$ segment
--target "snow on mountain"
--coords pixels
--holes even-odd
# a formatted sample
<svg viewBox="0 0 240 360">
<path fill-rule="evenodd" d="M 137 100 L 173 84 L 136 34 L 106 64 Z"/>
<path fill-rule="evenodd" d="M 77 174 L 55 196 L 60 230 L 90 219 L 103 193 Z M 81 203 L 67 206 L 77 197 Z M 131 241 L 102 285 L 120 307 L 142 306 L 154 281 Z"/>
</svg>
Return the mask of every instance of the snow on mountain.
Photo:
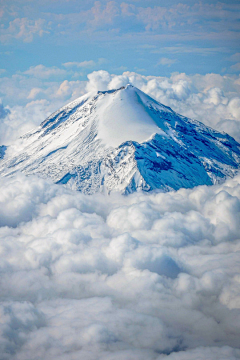
<svg viewBox="0 0 240 360">
<path fill-rule="evenodd" d="M 24 135 L 15 145 L 8 148 L 2 147 L 0 165 L 0 173 L 4 176 L 8 176 L 20 171 L 28 175 L 35 174 L 45 178 L 50 178 L 55 182 L 83 192 L 89 194 L 101 191 L 105 192 L 118 191 L 126 194 L 141 189 L 147 191 L 155 189 L 166 191 L 183 187 L 188 188 L 204 184 L 209 185 L 223 181 L 227 176 L 234 177 L 240 166 L 240 144 L 227 134 L 218 132 L 198 122 L 177 114 L 171 109 L 159 103 L 131 85 L 119 89 L 87 94 L 60 109 L 47 118 L 38 128 Z"/>
</svg>

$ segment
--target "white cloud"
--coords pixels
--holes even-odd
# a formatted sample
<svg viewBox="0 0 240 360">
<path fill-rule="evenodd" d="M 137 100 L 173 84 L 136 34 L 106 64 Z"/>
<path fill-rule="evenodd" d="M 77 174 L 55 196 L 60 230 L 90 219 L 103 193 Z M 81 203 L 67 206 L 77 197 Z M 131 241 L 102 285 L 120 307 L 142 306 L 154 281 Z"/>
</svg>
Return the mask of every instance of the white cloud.
<svg viewBox="0 0 240 360">
<path fill-rule="evenodd" d="M 227 120 L 221 120 L 217 125 L 217 127 L 219 131 L 224 131 L 225 133 L 232 134 L 232 135 L 240 144 L 240 121 L 235 120 L 231 120 L 225 119 Z"/>
<path fill-rule="evenodd" d="M 16 75 L 11 78 L 6 78 L 0 81 L 0 93 L 5 94 L 4 101 L 5 105 L 11 98 L 14 105 L 10 106 L 4 106 L 1 102 L 0 109 L 0 145 L 7 145 L 14 142 L 22 135 L 40 124 L 49 115 L 65 104 L 84 94 L 86 82 L 82 81 L 48 81 L 43 78 L 51 75 L 51 68 L 47 68 L 43 68 L 37 69 L 37 75 L 35 72 L 36 69 L 32 69 L 32 73 L 35 73 L 36 77 L 27 75 Z M 17 103 L 22 103 L 23 99 L 23 105 L 17 105 Z"/>
<path fill-rule="evenodd" d="M 240 175 L 222 184 L 209 187 L 203 186 L 188 190 L 182 189 L 176 192 L 152 194 L 138 193 L 125 197 L 116 194 L 109 196 L 100 195 L 86 196 L 38 178 L 19 176 L 0 179 L 1 297 L 0 351 L 4 360 L 36 359 L 102 359 L 117 360 L 121 359 L 180 360 L 186 359 L 217 360 L 240 359 L 239 341 L 240 329 L 240 272 L 238 251 L 240 242 Z"/>
<path fill-rule="evenodd" d="M 240 62 L 237 63 L 231 66 L 231 69 L 238 72 L 240 71 Z"/>
<path fill-rule="evenodd" d="M 96 1 L 91 9 L 86 12 L 86 15 L 84 20 L 88 22 L 88 25 L 94 28 L 100 27 L 103 25 L 109 24 L 113 24 L 113 23 L 115 19 L 120 13 L 119 5 L 114 1 L 107 1 L 105 7 L 103 7 L 100 1 Z"/>
<path fill-rule="evenodd" d="M 63 64 L 63 66 L 68 67 L 66 68 L 77 67 L 81 67 L 79 68 L 84 67 L 82 68 L 88 67 L 86 68 L 91 67 L 93 67 L 97 64 L 92 60 L 88 60 L 90 61 L 76 62 L 68 62 Z"/>
<path fill-rule="evenodd" d="M 174 59 L 167 58 L 163 57 L 164 58 L 161 58 L 157 65 L 162 65 L 166 66 L 165 65 L 169 67 L 177 61 Z"/>
<path fill-rule="evenodd" d="M 66 71 L 62 69 L 60 69 L 56 67 L 47 67 L 43 65 L 40 64 L 40 65 L 30 67 L 30 68 L 23 73 L 24 74 L 36 77 L 37 78 L 47 79 L 48 78 L 54 76 L 59 76 L 66 75 Z"/>
<path fill-rule="evenodd" d="M 28 99 L 32 100 L 36 98 L 37 96 L 43 92 L 41 88 L 32 88 L 27 98 Z"/>
<path fill-rule="evenodd" d="M 240 97 L 236 97 L 236 98 L 231 99 L 228 105 L 229 110 L 233 118 L 238 119 L 240 119 Z"/>
<path fill-rule="evenodd" d="M 229 59 L 229 60 L 234 62 L 239 61 L 240 61 L 240 53 L 236 53 L 232 55 Z"/>
<path fill-rule="evenodd" d="M 4 26 L 1 27 L 0 32 L 0 41 L 3 42 L 7 42 L 13 39 L 19 39 L 23 41 L 28 43 L 33 41 L 35 35 L 36 36 L 37 35 L 41 37 L 45 33 L 49 33 L 48 29 L 48 25 L 47 25 L 45 20 L 43 19 L 32 20 L 25 18 L 17 18 L 9 22 L 9 24 L 8 28 L 4 28 Z"/>
<path fill-rule="evenodd" d="M 10 112 L 11 111 L 7 108 L 4 108 L 3 104 L 1 102 L 0 105 L 0 119 L 4 119 Z"/>
<path fill-rule="evenodd" d="M 71 88 L 68 81 L 66 80 L 63 82 L 62 82 L 58 90 L 57 91 L 56 96 L 59 97 L 63 97 L 67 95 L 68 97 L 71 93 Z"/>
<path fill-rule="evenodd" d="M 25 107 L 21 106 L 10 107 L 2 108 L 2 112 L 5 116 L 0 117 L 0 145 L 8 145 L 15 142 L 20 136 L 36 127 L 44 120 L 45 116 L 51 113 L 54 109 L 51 105 L 47 100 L 36 100 L 28 103 Z M 1 107 L 0 110 L 1 113 Z"/>
<path fill-rule="evenodd" d="M 95 195 L 87 197 L 40 179 L 19 176 L 11 179 L 1 179 L 0 199 L 1 267 L 2 271 L 1 286 L 2 306 L 0 310 L 2 314 L 0 349 L 4 359 L 18 360 L 27 358 L 62 359 L 122 359 L 129 358 L 161 360 L 184 359 L 240 359 L 238 347 L 240 298 L 238 249 L 239 245 L 240 203 L 240 181 L 239 176 L 219 186 L 202 187 L 165 194 L 136 194 L 128 197 Z M 239 78 L 235 76 L 172 74 L 171 78 L 147 76 L 126 72 L 121 75 L 110 74 L 104 70 L 88 74 L 88 82 L 68 81 L 43 82 L 42 78 L 62 69 L 41 67 L 30 68 L 31 73 L 15 75 L 12 79 L 4 78 L 1 83 L 2 92 L 6 90 L 8 98 L 20 99 L 24 97 L 31 101 L 23 105 L 8 107 L 1 106 L 1 143 L 6 144 L 12 142 L 20 135 L 38 124 L 50 113 L 65 103 L 88 91 L 106 90 L 120 87 L 130 82 L 158 100 L 185 115 L 196 118 L 212 126 L 229 132 L 240 139 L 240 118 Z"/>
<path fill-rule="evenodd" d="M 106 71 L 102 70 L 98 71 L 95 71 L 87 76 L 89 81 L 86 87 L 87 91 L 108 90 L 108 85 L 111 81 L 112 80 L 112 76 Z"/>
</svg>

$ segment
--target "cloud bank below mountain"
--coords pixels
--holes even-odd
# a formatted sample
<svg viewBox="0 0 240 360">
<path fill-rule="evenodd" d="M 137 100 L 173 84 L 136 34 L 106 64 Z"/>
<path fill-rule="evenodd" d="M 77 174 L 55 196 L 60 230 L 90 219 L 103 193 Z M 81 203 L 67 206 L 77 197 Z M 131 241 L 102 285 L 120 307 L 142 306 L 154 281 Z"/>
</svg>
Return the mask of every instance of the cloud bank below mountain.
<svg viewBox="0 0 240 360">
<path fill-rule="evenodd" d="M 239 359 L 240 311 L 240 268 L 239 264 L 240 228 L 240 176 L 227 180 L 224 184 L 210 187 L 202 186 L 190 190 L 182 189 L 176 192 L 151 194 L 138 193 L 125 197 L 116 194 L 106 197 L 102 195 L 86 196 L 37 178 L 19 175 L 10 179 L 2 178 L 0 182 L 1 286 L 1 324 L 0 351 L 4 360 L 43 359 L 75 360 L 118 359 L 180 360 L 185 359 Z"/>
</svg>

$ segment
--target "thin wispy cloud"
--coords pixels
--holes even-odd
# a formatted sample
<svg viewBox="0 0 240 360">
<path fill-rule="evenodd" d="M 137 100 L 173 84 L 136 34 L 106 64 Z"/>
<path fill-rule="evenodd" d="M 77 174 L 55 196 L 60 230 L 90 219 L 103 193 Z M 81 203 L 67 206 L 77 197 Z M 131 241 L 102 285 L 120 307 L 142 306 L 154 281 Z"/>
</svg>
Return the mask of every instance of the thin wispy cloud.
<svg viewBox="0 0 240 360">
<path fill-rule="evenodd" d="M 176 53 L 181 71 L 194 73 L 199 70 L 198 61 L 201 65 L 201 73 L 215 71 L 217 65 L 219 73 L 224 68 L 237 72 L 236 68 L 232 69 L 223 53 L 228 53 L 230 56 L 237 52 L 239 40 L 239 19 L 240 9 L 238 3 L 194 3 L 190 1 L 183 4 L 176 2 L 167 5 L 164 1 L 147 3 L 143 1 L 130 1 L 126 2 L 108 1 L 92 1 L 85 3 L 60 1 L 56 12 L 55 2 L 42 1 L 33 6 L 26 1 L 20 7 L 18 1 L 11 1 L 11 7 L 4 4 L 2 14 L 3 24 L 0 30 L 0 40 L 14 48 L 14 52 L 18 51 L 14 45 L 15 41 L 19 44 L 28 43 L 35 47 L 44 40 L 45 45 L 52 50 L 43 52 L 47 63 L 41 62 L 44 66 L 51 60 L 51 51 L 59 53 L 62 60 L 58 63 L 84 63 L 87 57 L 97 65 L 99 56 L 111 60 L 105 70 L 111 71 L 122 66 L 130 66 L 130 70 L 137 68 L 150 71 L 158 61 L 157 52 L 162 53 L 162 57 L 171 58 L 170 53 Z M 198 55 L 208 59 L 214 55 L 215 61 L 200 61 Z M 193 56 L 192 61 L 186 67 L 186 57 L 189 53 Z M 156 51 L 156 57 L 149 58 L 148 53 L 151 49 Z M 130 52 L 137 64 L 132 64 L 129 57 Z M 139 58 L 138 51 L 141 47 L 143 56 Z M 169 70 L 166 65 L 164 72 L 169 75 Z M 157 69 L 153 70 L 156 76 Z M 60 48 L 65 50 L 60 52 Z"/>
<path fill-rule="evenodd" d="M 56 67 L 47 67 L 41 64 L 39 65 L 30 67 L 30 68 L 23 73 L 26 75 L 33 76 L 37 78 L 46 78 L 46 79 L 53 76 L 61 76 L 66 74 L 66 71 L 62 69 L 60 69 Z"/>
<path fill-rule="evenodd" d="M 64 67 L 70 68 L 74 67 L 83 68 L 90 67 L 90 68 L 95 66 L 97 64 L 92 60 L 87 60 L 89 61 L 77 62 L 68 62 L 63 64 Z"/>
<path fill-rule="evenodd" d="M 168 66 L 169 67 L 175 63 L 176 63 L 177 60 L 176 59 L 164 58 L 165 57 L 161 58 L 159 62 L 156 64 L 159 65 Z"/>
<path fill-rule="evenodd" d="M 17 18 L 9 22 L 9 26 L 6 28 L 2 25 L 0 32 L 0 42 L 1 40 L 4 44 L 5 43 L 12 40 L 13 39 L 20 40 L 27 43 L 33 41 L 36 36 L 42 37 L 45 34 L 49 34 L 48 27 L 45 20 L 44 19 L 30 20 L 26 18 Z"/>
</svg>

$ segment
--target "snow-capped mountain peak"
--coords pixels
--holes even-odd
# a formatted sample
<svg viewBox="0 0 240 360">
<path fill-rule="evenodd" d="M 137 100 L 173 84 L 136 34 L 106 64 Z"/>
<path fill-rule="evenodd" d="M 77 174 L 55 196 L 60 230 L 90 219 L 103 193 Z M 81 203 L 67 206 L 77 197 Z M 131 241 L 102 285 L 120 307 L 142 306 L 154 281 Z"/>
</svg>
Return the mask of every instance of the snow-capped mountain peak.
<svg viewBox="0 0 240 360">
<path fill-rule="evenodd" d="M 240 165 L 240 145 L 228 135 L 216 131 L 196 121 L 191 120 L 176 113 L 171 109 L 156 101 L 130 84 L 117 90 L 102 91 L 87 94 L 65 106 L 51 115 L 36 129 L 28 133 L 21 138 L 21 147 L 16 150 L 16 147 L 9 147 L 0 163 L 0 172 L 5 176 L 21 171 L 27 174 L 36 174 L 42 177 L 50 177 L 54 181 L 86 193 L 93 193 L 99 191 L 117 191 L 128 193 L 137 190 L 147 190 L 159 189 L 165 191 L 182 187 L 191 187 L 202 184 L 208 185 L 221 181 L 227 176 L 234 176 Z"/>
</svg>

